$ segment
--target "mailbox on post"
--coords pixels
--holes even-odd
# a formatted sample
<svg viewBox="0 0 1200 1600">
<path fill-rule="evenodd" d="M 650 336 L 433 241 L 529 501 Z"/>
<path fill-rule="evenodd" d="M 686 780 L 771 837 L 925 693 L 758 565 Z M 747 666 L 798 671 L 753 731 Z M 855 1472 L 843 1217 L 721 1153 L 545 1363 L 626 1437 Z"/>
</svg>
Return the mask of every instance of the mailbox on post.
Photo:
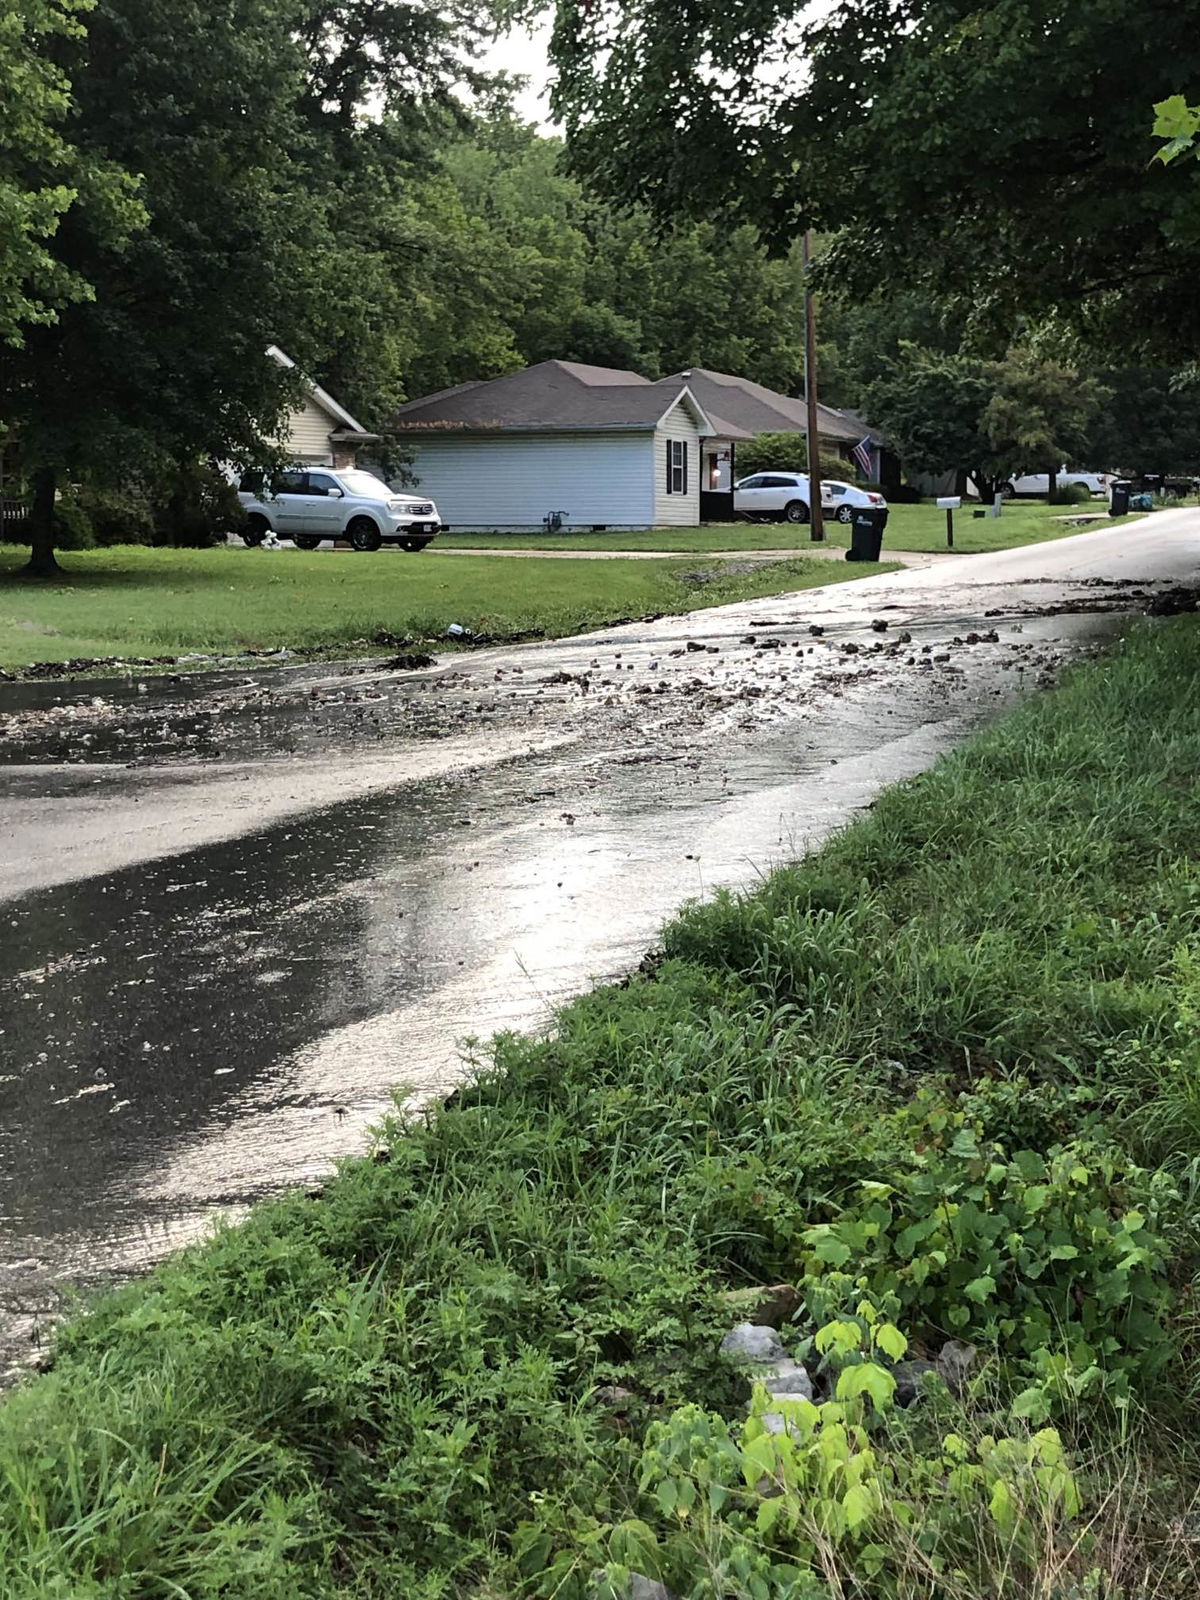
<svg viewBox="0 0 1200 1600">
<path fill-rule="evenodd" d="M 953 522 L 953 514 L 955 510 L 961 508 L 962 501 L 960 496 L 950 496 L 946 497 L 939 497 L 936 502 L 938 508 L 946 511 L 947 548 L 953 549 L 954 545 Z"/>
</svg>

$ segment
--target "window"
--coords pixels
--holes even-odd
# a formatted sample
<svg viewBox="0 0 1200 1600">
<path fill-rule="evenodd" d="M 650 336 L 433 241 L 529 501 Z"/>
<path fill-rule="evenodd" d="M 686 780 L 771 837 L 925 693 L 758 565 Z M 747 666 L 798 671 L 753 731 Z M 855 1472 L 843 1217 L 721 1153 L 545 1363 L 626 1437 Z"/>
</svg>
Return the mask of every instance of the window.
<svg viewBox="0 0 1200 1600">
<path fill-rule="evenodd" d="M 834 482 L 826 485 L 834 499 L 845 495 L 847 491 L 848 486 L 841 483 Z"/>
<path fill-rule="evenodd" d="M 340 490 L 340 486 L 335 479 L 327 474 L 311 472 L 307 473 L 308 493 L 320 496 L 328 496 Z"/>
<path fill-rule="evenodd" d="M 272 492 L 276 495 L 301 495 L 306 493 L 306 475 L 303 471 L 289 470 L 278 473 L 272 484 Z"/>
<path fill-rule="evenodd" d="M 666 493 L 671 494 L 686 494 L 688 490 L 688 441 L 669 439 L 666 443 Z"/>
<path fill-rule="evenodd" d="M 765 476 L 761 486 L 771 488 L 789 488 L 803 487 L 802 481 L 795 475 L 784 476 L 780 475 Z"/>
</svg>

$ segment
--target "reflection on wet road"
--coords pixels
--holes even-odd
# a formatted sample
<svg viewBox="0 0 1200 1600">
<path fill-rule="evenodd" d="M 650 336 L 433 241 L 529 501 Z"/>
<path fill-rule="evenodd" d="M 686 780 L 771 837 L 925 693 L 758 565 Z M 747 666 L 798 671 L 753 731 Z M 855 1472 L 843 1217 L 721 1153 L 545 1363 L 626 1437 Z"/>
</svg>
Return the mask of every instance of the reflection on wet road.
<svg viewBox="0 0 1200 1600">
<path fill-rule="evenodd" d="M 665 918 L 688 896 L 751 880 L 773 863 L 798 854 L 867 803 L 880 786 L 921 769 L 1070 651 L 1121 624 L 1105 615 L 1000 619 L 977 637 L 955 632 L 963 617 L 907 617 L 874 628 L 855 612 L 814 635 L 808 595 L 803 615 L 775 606 L 770 633 L 745 634 L 746 615 L 707 614 L 705 640 L 689 645 L 686 618 L 629 638 L 479 656 L 434 673 L 393 681 L 370 672 L 237 686 L 242 701 L 274 696 L 289 708 L 247 741 L 221 717 L 212 789 L 189 769 L 130 770 L 111 741 L 109 763 L 63 767 L 23 721 L 3 791 L 25 861 L 45 861 L 44 885 L 0 901 L 6 959 L 0 977 L 0 1332 L 14 1353 L 55 1305 L 56 1285 L 132 1270 L 203 1227 L 216 1210 L 321 1174 L 338 1153 L 358 1150 L 396 1087 L 418 1098 L 446 1089 L 461 1071 L 461 1039 L 539 1022 L 556 1000 L 635 964 Z M 318 783 L 304 806 L 279 816 L 266 804 L 208 837 L 184 816 L 176 849 L 121 832 L 132 804 L 162 809 L 177 786 L 204 801 L 253 746 L 274 752 L 244 775 L 260 798 L 288 772 L 295 738 L 343 784 L 330 805 Z M 348 782 L 363 754 L 358 731 L 312 732 L 312 687 L 321 695 L 379 694 L 389 754 L 406 760 L 360 792 Z M 422 768 L 391 706 L 434 703 L 441 727 L 490 748 L 492 758 Z M 78 802 L 83 833 L 107 817 L 117 842 L 56 872 L 43 811 Z M 202 688 L 189 684 L 181 701 L 160 685 L 126 691 L 160 727 L 190 714 Z M 499 733 L 517 721 L 523 742 L 505 744 Z"/>
</svg>

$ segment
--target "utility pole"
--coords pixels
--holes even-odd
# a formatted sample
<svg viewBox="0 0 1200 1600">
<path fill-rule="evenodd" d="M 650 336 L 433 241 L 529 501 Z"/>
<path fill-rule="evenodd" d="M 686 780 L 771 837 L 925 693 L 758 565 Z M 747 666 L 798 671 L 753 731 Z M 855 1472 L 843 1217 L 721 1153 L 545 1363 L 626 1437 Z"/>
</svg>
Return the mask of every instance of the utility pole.
<svg viewBox="0 0 1200 1600">
<path fill-rule="evenodd" d="M 807 414 L 807 446 L 810 506 L 810 537 L 812 542 L 824 542 L 824 532 L 821 499 L 820 446 L 818 426 L 815 306 L 811 289 L 811 230 L 806 229 L 803 235 L 802 256 L 805 311 L 805 356 L 804 371 Z"/>
</svg>

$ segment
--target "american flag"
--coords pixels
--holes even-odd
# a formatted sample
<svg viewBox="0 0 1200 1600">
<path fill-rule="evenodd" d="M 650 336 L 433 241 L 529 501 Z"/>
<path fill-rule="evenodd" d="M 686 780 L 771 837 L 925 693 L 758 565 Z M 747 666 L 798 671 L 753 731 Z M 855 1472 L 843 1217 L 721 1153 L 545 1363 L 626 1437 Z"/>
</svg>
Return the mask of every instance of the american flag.
<svg viewBox="0 0 1200 1600">
<path fill-rule="evenodd" d="M 872 475 L 872 466 L 871 439 L 869 434 L 853 447 L 852 454 L 855 462 L 865 477 L 870 479 Z"/>
</svg>

